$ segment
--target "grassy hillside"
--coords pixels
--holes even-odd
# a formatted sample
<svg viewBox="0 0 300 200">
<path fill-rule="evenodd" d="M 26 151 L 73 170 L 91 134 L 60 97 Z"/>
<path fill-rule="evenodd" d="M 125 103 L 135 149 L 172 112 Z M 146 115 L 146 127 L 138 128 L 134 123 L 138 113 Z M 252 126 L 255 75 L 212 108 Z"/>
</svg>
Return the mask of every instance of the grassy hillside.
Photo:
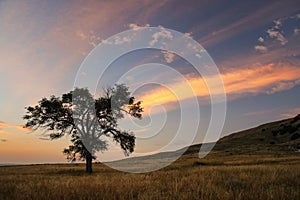
<svg viewBox="0 0 300 200">
<path fill-rule="evenodd" d="M 239 132 L 231 134 L 219 140 L 214 147 L 214 153 L 229 154 L 282 154 L 300 152 L 300 114 L 296 116 L 296 117 L 279 121 L 269 123 L 253 128 Z M 199 151 L 200 145 L 194 145 L 187 150 L 186 154 L 194 153 Z"/>
<path fill-rule="evenodd" d="M 293 118 L 270 123 L 262 125 L 258 127 L 247 130 L 237 133 L 235 133 L 221 139 L 216 146 L 214 150 L 224 150 L 235 151 L 238 153 L 246 153 L 250 154 L 254 152 L 251 151 L 260 152 L 274 152 L 278 151 L 291 152 L 300 150 L 300 115 Z"/>
<path fill-rule="evenodd" d="M 251 158 L 253 157 L 255 162 L 259 160 L 267 160 L 268 157 L 275 158 L 290 156 L 294 156 L 298 157 L 300 154 L 300 115 L 297 115 L 296 117 L 279 121 L 268 123 L 254 128 L 231 134 L 220 139 L 215 145 L 213 149 L 201 162 L 206 162 L 209 160 L 210 163 L 224 163 L 226 159 L 231 160 L 235 159 L 239 160 L 242 156 L 246 158 L 247 163 L 251 162 Z M 173 158 L 179 155 L 183 154 L 180 160 L 184 160 L 185 164 L 190 165 L 195 159 L 199 160 L 198 157 L 199 151 L 202 144 L 199 144 L 172 152 L 165 152 L 153 155 L 126 159 L 117 162 L 113 162 L 113 166 L 118 166 L 118 168 L 126 169 L 135 167 L 139 169 L 141 164 L 144 167 L 148 165 L 150 169 L 155 162 L 164 163 L 168 163 Z M 137 165 L 132 166 L 132 163 L 137 163 Z M 204 146 L 209 146 L 209 144 L 204 144 Z M 280 162 L 280 159 L 276 160 Z"/>
<path fill-rule="evenodd" d="M 0 199 L 223 199 L 300 199 L 299 189 L 300 181 L 300 172 L 299 131 L 300 115 L 294 118 L 271 123 L 224 137 L 216 144 L 214 150 L 205 158 L 199 160 L 198 155 L 200 145 L 195 145 L 189 148 L 182 157 L 166 168 L 154 172 L 143 174 L 132 174 L 116 171 L 100 163 L 94 163 L 94 172 L 91 176 L 84 173 L 85 165 L 79 164 L 12 166 L 0 167 Z M 146 160 L 150 158 L 155 162 L 163 162 L 165 158 L 169 158 L 181 152 L 175 152 L 163 153 L 149 157 L 127 159 L 121 162 L 133 162 L 138 159 Z"/>
</svg>

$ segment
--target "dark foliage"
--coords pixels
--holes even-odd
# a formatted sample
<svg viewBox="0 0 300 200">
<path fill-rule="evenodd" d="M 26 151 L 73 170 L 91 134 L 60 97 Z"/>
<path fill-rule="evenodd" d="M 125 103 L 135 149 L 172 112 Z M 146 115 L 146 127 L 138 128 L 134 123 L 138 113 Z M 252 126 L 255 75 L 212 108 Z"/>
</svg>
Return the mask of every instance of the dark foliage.
<svg viewBox="0 0 300 200">
<path fill-rule="evenodd" d="M 295 140 L 299 138 L 300 138 L 300 134 L 298 133 L 296 133 L 291 136 L 291 140 Z"/>
<path fill-rule="evenodd" d="M 297 116 L 293 118 L 292 123 L 294 123 L 298 121 L 299 119 L 300 121 L 300 114 L 298 115 Z"/>
<path fill-rule="evenodd" d="M 103 96 L 95 100 L 88 90 L 84 88 L 77 88 L 70 92 L 62 95 L 62 97 L 51 96 L 49 99 L 45 98 L 41 99 L 35 107 L 30 106 L 26 108 L 27 112 L 23 117 L 26 121 L 25 127 L 31 128 L 34 130 L 41 128 L 51 133 L 48 136 L 52 139 L 56 139 L 60 138 L 66 134 L 70 135 L 72 144 L 67 148 L 62 152 L 66 155 L 68 160 L 72 161 L 81 160 L 95 159 L 95 152 L 108 149 L 105 137 L 110 137 L 117 143 L 119 143 L 126 156 L 134 151 L 135 141 L 135 137 L 132 132 L 129 132 L 119 129 L 117 122 L 127 114 L 136 118 L 141 119 L 143 110 L 140 101 L 136 102 L 134 97 L 129 97 L 130 93 L 125 85 L 121 84 L 114 87 L 106 89 Z"/>
</svg>

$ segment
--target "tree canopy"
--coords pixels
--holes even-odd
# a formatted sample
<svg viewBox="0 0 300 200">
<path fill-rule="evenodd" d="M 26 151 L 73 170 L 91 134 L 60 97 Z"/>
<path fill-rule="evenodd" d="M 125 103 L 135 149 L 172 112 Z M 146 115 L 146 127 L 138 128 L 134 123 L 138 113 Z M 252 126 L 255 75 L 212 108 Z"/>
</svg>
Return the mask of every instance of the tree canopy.
<svg viewBox="0 0 300 200">
<path fill-rule="evenodd" d="M 63 151 L 69 161 L 86 160 L 86 171 L 92 173 L 92 159 L 95 159 L 95 152 L 107 150 L 108 146 L 106 137 L 112 138 L 115 142 L 119 144 L 122 149 L 127 156 L 134 151 L 135 143 L 135 137 L 132 132 L 121 130 L 118 126 L 118 120 L 128 115 L 140 119 L 142 116 L 143 109 L 141 106 L 141 101 L 135 101 L 135 98 L 130 96 L 129 88 L 123 84 L 118 84 L 111 88 L 105 89 L 103 95 L 97 99 L 93 97 L 87 88 L 76 88 L 68 93 L 64 94 L 59 98 L 53 95 L 49 98 L 42 98 L 35 107 L 26 107 L 26 113 L 23 117 L 26 122 L 25 126 L 34 130 L 39 129 L 43 129 L 49 132 L 49 139 L 57 139 L 62 137 L 67 134 L 71 136 L 71 145 Z"/>
</svg>

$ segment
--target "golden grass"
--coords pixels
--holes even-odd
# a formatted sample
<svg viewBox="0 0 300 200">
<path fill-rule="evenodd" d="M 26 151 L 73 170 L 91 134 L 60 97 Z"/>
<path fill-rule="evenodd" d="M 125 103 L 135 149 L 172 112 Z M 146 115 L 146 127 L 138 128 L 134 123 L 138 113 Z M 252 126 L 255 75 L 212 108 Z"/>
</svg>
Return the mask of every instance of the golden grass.
<svg viewBox="0 0 300 200">
<path fill-rule="evenodd" d="M 186 155 L 170 166 L 164 169 L 158 171 L 145 174 L 132 174 L 115 171 L 101 164 L 94 164 L 94 173 L 91 175 L 84 174 L 84 164 L 46 165 L 16 166 L 6 167 L 0 167 L 0 199 L 223 199 L 300 199 L 299 189 L 300 181 L 300 159 L 299 155 L 293 155 L 281 157 L 275 157 L 271 155 L 260 156 L 223 156 L 219 158 L 212 156 L 202 160 L 197 159 L 195 155 Z"/>
</svg>

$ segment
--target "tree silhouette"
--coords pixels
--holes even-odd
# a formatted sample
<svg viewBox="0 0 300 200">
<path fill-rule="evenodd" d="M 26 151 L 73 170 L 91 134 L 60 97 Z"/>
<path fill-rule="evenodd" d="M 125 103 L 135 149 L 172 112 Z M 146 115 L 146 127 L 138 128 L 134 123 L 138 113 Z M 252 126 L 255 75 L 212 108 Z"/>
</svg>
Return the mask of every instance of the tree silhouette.
<svg viewBox="0 0 300 200">
<path fill-rule="evenodd" d="M 61 98 L 53 95 L 48 99 L 46 98 L 41 99 L 35 107 L 26 107 L 27 112 L 23 117 L 26 121 L 25 127 L 31 128 L 34 130 L 43 129 L 50 133 L 49 135 L 50 139 L 57 139 L 62 137 L 66 134 L 70 135 L 72 144 L 63 151 L 69 161 L 86 160 L 86 173 L 92 173 L 92 161 L 95 157 L 95 152 L 107 150 L 108 147 L 106 137 L 110 137 L 117 143 L 118 143 L 124 152 L 125 156 L 127 156 L 134 151 L 135 143 L 135 137 L 132 132 L 120 130 L 117 123 L 119 119 L 124 118 L 126 114 L 139 119 L 142 117 L 143 108 L 140 101 L 136 102 L 134 97 L 129 97 L 130 93 L 127 86 L 120 84 L 111 88 L 105 89 L 102 97 L 95 99 L 86 88 L 76 88 L 68 93 L 63 94 Z"/>
</svg>

